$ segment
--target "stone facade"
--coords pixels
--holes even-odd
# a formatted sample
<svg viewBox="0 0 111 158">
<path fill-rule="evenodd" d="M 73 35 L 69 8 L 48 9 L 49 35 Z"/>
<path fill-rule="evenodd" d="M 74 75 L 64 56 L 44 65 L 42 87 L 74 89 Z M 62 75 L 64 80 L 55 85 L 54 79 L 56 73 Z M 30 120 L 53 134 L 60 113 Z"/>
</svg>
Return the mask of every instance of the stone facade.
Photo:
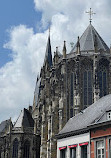
<svg viewBox="0 0 111 158">
<path fill-rule="evenodd" d="M 0 126 L 3 130 L 0 133 L 0 158 L 39 158 L 40 152 L 39 154 L 40 148 L 40 136 L 39 136 L 35 133 L 34 132 L 33 120 L 31 117 L 31 115 L 27 109 L 24 109 L 21 113 L 16 122 L 14 125 L 12 124 L 11 119 L 9 120 L 7 120 L 1 123 Z"/>
<path fill-rule="evenodd" d="M 9 157 L 18 158 L 57 158 L 57 147 L 56 134 L 58 134 L 65 125 L 68 120 L 93 103 L 103 96 L 111 93 L 111 51 L 99 35 L 91 23 L 80 38 L 78 36 L 77 42 L 73 49 L 67 53 L 66 44 L 64 40 L 63 50 L 61 54 L 57 47 L 52 60 L 50 36 L 49 34 L 47 45 L 45 57 L 43 65 L 41 69 L 40 74 L 37 79 L 34 95 L 33 107 L 28 110 L 26 109 L 23 110 L 13 126 L 10 119 L 5 125 L 3 129 L 2 128 L 4 123 L 0 125 L 0 153 L 2 158 L 11 158 Z M 19 154 L 17 155 L 13 156 L 13 152 Z"/>
<path fill-rule="evenodd" d="M 40 158 L 57 158 L 56 152 L 57 145 L 55 136 L 64 126 L 68 120 L 82 110 L 98 100 L 101 97 L 107 94 L 111 93 L 111 71 L 111 57 L 110 50 L 99 35 L 91 24 L 90 24 L 84 33 L 80 38 L 78 37 L 77 43 L 70 53 L 66 55 L 66 42 L 64 42 L 63 51 L 61 55 L 57 47 L 54 53 L 54 57 L 52 61 L 51 49 L 50 36 L 49 34 L 46 52 L 44 63 L 41 69 L 40 74 L 37 79 L 36 87 L 34 97 L 33 110 L 32 115 L 35 121 L 36 130 L 37 134 L 41 136 Z"/>
</svg>

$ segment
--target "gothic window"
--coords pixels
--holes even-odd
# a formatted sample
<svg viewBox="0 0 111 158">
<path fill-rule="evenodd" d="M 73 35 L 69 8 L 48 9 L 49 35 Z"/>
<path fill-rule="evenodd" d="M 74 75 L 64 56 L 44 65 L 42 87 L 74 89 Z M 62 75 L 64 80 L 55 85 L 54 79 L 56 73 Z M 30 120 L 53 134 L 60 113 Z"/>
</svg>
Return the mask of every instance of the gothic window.
<svg viewBox="0 0 111 158">
<path fill-rule="evenodd" d="M 74 117 L 73 116 L 73 109 L 71 107 L 70 112 L 70 118 Z"/>
<path fill-rule="evenodd" d="M 16 138 L 13 142 L 13 153 L 12 158 L 18 158 L 18 140 Z"/>
<path fill-rule="evenodd" d="M 27 139 L 24 144 L 24 158 L 29 158 L 30 148 L 30 143 Z"/>
<path fill-rule="evenodd" d="M 76 82 L 75 77 L 75 73 L 73 71 L 70 76 L 70 112 L 69 110 L 70 115 L 69 113 L 70 118 L 73 117 L 74 113 L 73 115 L 74 102 L 74 90 L 75 80 Z"/>
<path fill-rule="evenodd" d="M 92 71 L 90 70 L 85 70 L 83 74 L 83 94 L 84 98 L 83 96 L 83 101 L 85 106 L 93 104 L 92 103 Z"/>
<path fill-rule="evenodd" d="M 70 82 L 70 106 L 73 106 L 74 100 L 74 73 L 71 73 Z"/>
<path fill-rule="evenodd" d="M 107 93 L 107 71 L 105 67 L 102 67 L 99 72 L 98 74 L 99 76 L 99 85 L 100 93 L 100 97 L 105 96 Z"/>
</svg>

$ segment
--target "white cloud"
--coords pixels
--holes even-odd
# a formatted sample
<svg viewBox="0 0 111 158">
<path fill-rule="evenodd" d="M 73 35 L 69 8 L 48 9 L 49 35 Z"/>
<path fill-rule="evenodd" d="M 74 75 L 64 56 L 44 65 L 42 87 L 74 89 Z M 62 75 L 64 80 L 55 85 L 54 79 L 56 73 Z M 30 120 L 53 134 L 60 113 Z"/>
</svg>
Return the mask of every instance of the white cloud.
<svg viewBox="0 0 111 158">
<path fill-rule="evenodd" d="M 33 28 L 27 28 L 27 26 L 19 25 L 11 28 L 9 32 L 10 38 L 9 42 L 3 46 L 12 50 L 12 56 L 13 60 L 0 69 L 0 104 L 1 102 L 0 110 L 1 116 L 0 114 L 0 119 L 2 120 L 11 116 L 14 118 L 19 113 L 21 109 L 28 106 L 29 102 L 29 99 L 31 104 L 33 100 L 33 95 L 36 79 L 37 73 L 39 72 L 43 62 L 45 53 L 46 45 L 48 34 L 48 29 L 42 33 L 34 33 Z M 76 42 L 78 35 L 81 35 L 88 25 L 88 17 L 85 13 L 91 6 L 96 14 L 93 18 L 93 23 L 95 27 L 103 38 L 108 44 L 110 43 L 111 33 L 110 34 L 111 23 L 109 19 L 111 19 L 110 1 L 100 0 L 97 1 L 93 0 L 77 0 L 79 1 L 73 0 L 60 0 L 62 1 L 56 0 L 57 1 L 49 0 L 34 0 L 36 9 L 42 11 L 42 18 L 41 20 L 43 28 L 47 28 L 47 23 L 51 21 L 51 34 L 52 52 L 54 52 L 56 46 L 59 46 L 60 51 L 62 51 L 63 41 L 66 40 L 67 42 L 67 47 L 68 53 L 70 50 L 70 42 Z"/>
</svg>

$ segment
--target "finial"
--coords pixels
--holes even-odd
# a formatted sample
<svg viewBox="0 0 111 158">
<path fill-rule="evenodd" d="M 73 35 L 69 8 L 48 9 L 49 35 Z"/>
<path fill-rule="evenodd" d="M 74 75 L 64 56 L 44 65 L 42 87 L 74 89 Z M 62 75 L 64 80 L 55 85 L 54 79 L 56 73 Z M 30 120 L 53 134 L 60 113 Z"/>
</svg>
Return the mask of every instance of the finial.
<svg viewBox="0 0 111 158">
<path fill-rule="evenodd" d="M 56 47 L 56 52 L 58 52 L 58 47 Z"/>
<path fill-rule="evenodd" d="M 78 47 L 80 47 L 80 39 L 78 35 L 77 46 Z"/>
<path fill-rule="evenodd" d="M 77 49 L 77 54 L 80 55 L 80 39 L 78 35 L 77 46 L 76 45 Z"/>
<path fill-rule="evenodd" d="M 66 41 L 64 41 L 63 52 L 63 58 L 66 58 Z"/>
<path fill-rule="evenodd" d="M 97 14 L 93 12 L 91 8 L 90 7 L 90 11 L 85 12 L 88 13 L 90 17 L 89 20 L 91 25 L 92 19 L 92 15 Z"/>
</svg>

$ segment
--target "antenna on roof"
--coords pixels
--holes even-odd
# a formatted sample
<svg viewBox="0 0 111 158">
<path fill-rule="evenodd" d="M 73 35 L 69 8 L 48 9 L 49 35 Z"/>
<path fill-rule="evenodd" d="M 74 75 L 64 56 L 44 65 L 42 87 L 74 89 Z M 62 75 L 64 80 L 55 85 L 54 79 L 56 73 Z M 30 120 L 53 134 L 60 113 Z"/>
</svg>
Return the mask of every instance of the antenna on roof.
<svg viewBox="0 0 111 158">
<path fill-rule="evenodd" d="M 90 17 L 89 20 L 91 25 L 92 19 L 92 15 L 97 14 L 93 12 L 91 8 L 90 7 L 90 11 L 85 12 L 88 13 Z"/>
</svg>

